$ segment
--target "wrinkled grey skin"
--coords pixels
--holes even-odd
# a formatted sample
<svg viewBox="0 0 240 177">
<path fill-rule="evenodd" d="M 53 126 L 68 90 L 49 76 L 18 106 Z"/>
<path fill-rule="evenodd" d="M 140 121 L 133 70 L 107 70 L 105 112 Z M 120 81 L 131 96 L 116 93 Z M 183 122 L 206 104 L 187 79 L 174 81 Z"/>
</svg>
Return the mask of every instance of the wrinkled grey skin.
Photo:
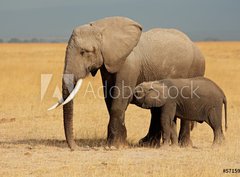
<svg viewBox="0 0 240 177">
<path fill-rule="evenodd" d="M 132 95 L 128 98 L 123 98 L 123 94 L 127 95 L 131 94 L 136 85 L 144 81 L 152 81 L 167 78 L 186 78 L 198 76 L 203 76 L 205 71 L 205 60 L 201 53 L 194 43 L 184 34 L 178 30 L 170 29 L 153 29 L 146 32 L 142 32 L 142 27 L 136 22 L 127 18 L 121 17 L 109 17 L 81 26 L 75 28 L 69 40 L 66 52 L 64 74 L 73 74 L 75 83 L 79 78 L 84 78 L 90 73 L 94 76 L 100 69 L 103 83 L 106 88 L 105 100 L 110 118 L 108 126 L 108 133 L 107 138 L 109 145 L 117 145 L 125 142 L 127 135 L 125 124 L 125 112 L 129 104 L 132 100 Z M 73 101 L 63 106 L 64 126 L 65 134 L 68 145 L 73 150 L 76 146 L 73 135 Z M 157 144 L 159 140 L 159 129 L 158 125 L 159 121 L 158 117 L 159 111 L 153 108 L 151 111 L 151 123 L 148 134 L 140 142 Z M 181 144 L 187 144 L 190 142 L 190 130 L 188 121 L 182 121 L 179 137 Z M 63 98 L 66 99 L 69 94 L 68 85 L 64 78 L 62 84 L 62 88 Z M 118 98 L 112 99 L 111 95 L 116 95 L 113 89 L 109 89 L 113 86 L 117 86 L 120 90 L 120 94 Z M 122 91 L 122 81 L 124 81 L 124 85 L 130 87 L 130 90 L 126 90 Z"/>
<path fill-rule="evenodd" d="M 133 101 L 135 104 L 143 108 L 149 109 L 153 107 L 161 109 L 161 113 L 159 117 L 161 121 L 163 143 L 169 144 L 171 135 L 172 144 L 177 144 L 177 136 L 175 128 L 175 124 L 174 119 L 177 117 L 181 119 L 192 121 L 196 121 L 200 123 L 206 122 L 213 129 L 214 135 L 214 139 L 213 144 L 221 144 L 224 137 L 222 129 L 222 106 L 224 103 L 225 111 L 225 129 L 227 129 L 227 103 L 225 95 L 221 89 L 212 81 L 206 78 L 202 77 L 195 77 L 197 78 L 185 79 L 166 79 L 159 81 L 149 82 L 145 82 L 137 86 L 135 90 Z"/>
</svg>

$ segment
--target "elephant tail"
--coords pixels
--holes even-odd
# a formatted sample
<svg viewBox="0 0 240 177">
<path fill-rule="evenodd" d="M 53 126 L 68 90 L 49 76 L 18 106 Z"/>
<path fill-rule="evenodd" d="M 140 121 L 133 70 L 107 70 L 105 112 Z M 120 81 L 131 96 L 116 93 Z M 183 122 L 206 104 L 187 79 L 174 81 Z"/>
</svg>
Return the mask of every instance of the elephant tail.
<svg viewBox="0 0 240 177">
<path fill-rule="evenodd" d="M 227 131 L 227 127 L 228 129 L 227 124 L 227 101 L 226 97 L 224 97 L 223 101 L 225 112 L 224 110 L 225 114 L 225 131 Z"/>
</svg>

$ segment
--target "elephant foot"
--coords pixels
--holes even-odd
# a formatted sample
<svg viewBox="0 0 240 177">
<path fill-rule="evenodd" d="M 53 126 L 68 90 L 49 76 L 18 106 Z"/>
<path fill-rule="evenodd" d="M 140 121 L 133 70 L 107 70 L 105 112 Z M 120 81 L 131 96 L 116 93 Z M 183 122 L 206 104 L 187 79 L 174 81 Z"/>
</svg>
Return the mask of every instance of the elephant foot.
<svg viewBox="0 0 240 177">
<path fill-rule="evenodd" d="M 111 118 L 109 123 L 108 126 L 107 143 L 108 147 L 109 147 L 113 146 L 117 148 L 127 145 L 127 140 L 126 142 L 127 135 L 127 131 L 125 125 L 121 120 L 115 118 Z"/>
<path fill-rule="evenodd" d="M 110 146 L 106 146 L 105 148 L 104 146 L 104 150 L 108 151 L 112 151 L 117 150 L 120 148 L 118 147 L 112 146 L 108 147 Z"/>
<path fill-rule="evenodd" d="M 214 137 L 214 141 L 213 142 L 212 147 L 217 147 L 221 146 L 224 142 L 225 139 L 223 135 L 221 135 L 217 137 Z"/>
<path fill-rule="evenodd" d="M 179 137 L 179 142 L 178 142 L 180 147 L 193 147 L 193 144 L 190 138 L 191 137 L 181 137 L 180 139 Z"/>
<path fill-rule="evenodd" d="M 68 147 L 69 147 L 71 151 L 74 151 L 78 149 L 79 147 L 76 143 L 75 141 L 69 141 L 71 142 L 66 142 L 68 143 Z"/>
<path fill-rule="evenodd" d="M 193 144 L 190 138 L 190 133 L 191 127 L 190 125 L 191 121 L 181 120 L 180 132 L 179 133 L 178 142 L 180 147 L 193 147 Z"/>
<path fill-rule="evenodd" d="M 127 146 L 127 142 L 126 139 L 120 138 L 108 138 L 107 141 L 107 145 L 109 148 L 113 147 L 117 148 L 121 148 Z"/>
<path fill-rule="evenodd" d="M 121 135 L 117 134 L 119 135 L 115 135 L 111 133 L 108 134 L 107 142 L 107 146 L 109 147 L 113 147 L 120 148 L 126 146 L 127 146 L 126 136 L 126 132 L 122 133 Z"/>
<path fill-rule="evenodd" d="M 150 136 L 149 134 L 147 135 L 143 138 L 139 140 L 139 145 L 143 147 L 160 147 L 160 139 L 161 139 L 160 137 L 156 135 L 157 136 Z"/>
</svg>

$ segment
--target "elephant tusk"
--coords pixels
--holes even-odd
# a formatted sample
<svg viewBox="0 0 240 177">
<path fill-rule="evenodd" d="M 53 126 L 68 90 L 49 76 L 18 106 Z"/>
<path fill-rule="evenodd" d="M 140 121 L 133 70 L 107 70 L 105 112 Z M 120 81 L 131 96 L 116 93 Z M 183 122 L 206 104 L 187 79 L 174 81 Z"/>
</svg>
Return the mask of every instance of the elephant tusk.
<svg viewBox="0 0 240 177">
<path fill-rule="evenodd" d="M 62 97 L 58 102 L 58 103 L 55 104 L 48 109 L 48 111 L 52 110 L 56 108 L 61 105 L 64 101 Z"/>
<path fill-rule="evenodd" d="M 75 96 L 79 90 L 82 84 L 83 79 L 79 79 L 77 82 L 76 86 L 74 88 L 70 94 L 62 104 L 63 105 L 64 105 L 71 101 Z"/>
<path fill-rule="evenodd" d="M 58 102 L 58 103 L 55 104 L 48 109 L 48 111 L 52 110 L 62 105 L 64 105 L 71 101 L 75 96 L 79 90 L 82 84 L 83 79 L 79 79 L 76 84 L 76 85 L 70 94 L 66 99 L 65 102 L 62 97 Z"/>
</svg>

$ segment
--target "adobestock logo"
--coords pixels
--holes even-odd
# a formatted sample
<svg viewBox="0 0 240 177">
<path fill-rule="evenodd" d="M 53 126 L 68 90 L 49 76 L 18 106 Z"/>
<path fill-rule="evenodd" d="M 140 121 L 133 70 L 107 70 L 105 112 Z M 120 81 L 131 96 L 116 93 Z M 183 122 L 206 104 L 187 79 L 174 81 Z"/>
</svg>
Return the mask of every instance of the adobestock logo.
<svg viewBox="0 0 240 177">
<path fill-rule="evenodd" d="M 163 84 L 160 84 L 156 86 L 156 82 L 151 82 L 150 86 L 146 86 L 147 83 L 140 84 L 134 88 L 126 84 L 124 80 L 117 86 L 111 86 L 106 80 L 103 85 L 105 86 L 101 85 L 94 89 L 92 82 L 85 83 L 86 86 L 84 90 L 80 89 L 80 92 L 83 93 L 83 96 L 86 97 L 92 96 L 97 99 L 104 99 L 108 97 L 115 99 L 119 98 L 124 99 L 130 99 L 133 97 L 137 99 L 141 99 L 151 92 L 154 92 L 154 94 L 150 95 L 152 99 L 156 99 L 160 97 L 166 98 L 175 99 L 180 96 L 184 99 L 189 99 L 194 97 L 201 98 L 197 93 L 199 87 L 194 86 L 192 80 L 190 85 L 186 85 L 182 87 L 172 86 L 169 87 Z M 53 74 L 41 74 L 41 101 L 42 101 L 49 87 L 53 77 Z M 75 84 L 74 79 L 74 74 L 63 74 L 62 77 L 65 83 L 67 88 L 70 93 L 74 88 Z M 61 86 L 56 85 L 52 93 L 52 97 L 61 100 L 62 98 Z"/>
<path fill-rule="evenodd" d="M 41 101 L 42 101 L 49 87 L 53 77 L 53 74 L 41 74 L 41 85 L 40 83 L 41 88 L 40 93 L 41 91 Z M 72 74 L 65 74 L 61 77 L 63 78 L 69 92 L 73 90 L 74 86 L 74 75 Z M 62 99 L 62 96 L 61 87 L 58 86 L 60 85 L 56 85 L 54 90 L 52 94 L 53 99 L 54 98 L 57 98 L 58 100 Z"/>
<path fill-rule="evenodd" d="M 145 97 L 147 97 L 151 99 L 157 99 L 161 98 L 166 99 L 175 99 L 178 97 L 180 97 L 184 99 L 190 99 L 196 97 L 196 98 L 200 98 L 200 97 L 197 92 L 197 91 L 199 88 L 199 86 L 194 86 L 193 82 L 191 81 L 190 85 L 181 86 L 179 87 L 172 85 L 173 86 L 168 86 L 163 83 L 150 82 L 150 84 L 146 83 L 141 84 L 135 87 L 134 97 L 138 100 L 142 99 Z"/>
</svg>

